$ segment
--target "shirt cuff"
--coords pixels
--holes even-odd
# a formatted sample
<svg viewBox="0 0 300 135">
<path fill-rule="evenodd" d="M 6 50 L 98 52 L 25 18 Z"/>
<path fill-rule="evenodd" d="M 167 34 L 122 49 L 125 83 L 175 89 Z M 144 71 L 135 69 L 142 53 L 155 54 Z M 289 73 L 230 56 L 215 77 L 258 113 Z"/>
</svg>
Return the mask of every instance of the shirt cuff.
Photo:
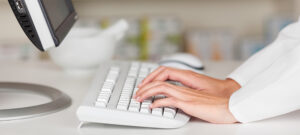
<svg viewBox="0 0 300 135">
<path fill-rule="evenodd" d="M 239 111 L 237 106 L 234 105 L 234 100 L 233 102 L 234 99 L 233 98 L 235 94 L 235 93 L 230 97 L 229 104 L 229 110 L 237 121 L 243 123 L 247 123 L 247 119 L 244 117 L 243 116 Z"/>
<path fill-rule="evenodd" d="M 246 85 L 247 82 L 239 76 L 238 75 L 233 73 L 234 74 L 230 74 L 227 78 L 229 78 L 236 81 L 240 86 L 242 86 Z"/>
</svg>

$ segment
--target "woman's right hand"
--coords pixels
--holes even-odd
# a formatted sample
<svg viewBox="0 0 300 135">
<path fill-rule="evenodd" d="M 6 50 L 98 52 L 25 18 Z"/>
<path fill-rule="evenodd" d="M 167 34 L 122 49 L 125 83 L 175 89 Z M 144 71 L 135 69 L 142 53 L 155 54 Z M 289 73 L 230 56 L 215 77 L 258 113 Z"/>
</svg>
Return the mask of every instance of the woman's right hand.
<svg viewBox="0 0 300 135">
<path fill-rule="evenodd" d="M 230 97 L 232 93 L 239 89 L 241 87 L 238 83 L 231 79 L 221 80 L 217 79 L 201 74 L 196 73 L 188 70 L 182 70 L 168 67 L 164 67 L 162 66 L 157 69 L 153 72 L 147 77 L 143 80 L 139 87 L 140 88 L 152 82 L 159 81 L 163 81 L 170 80 L 179 82 L 187 87 L 198 90 L 200 90 L 206 93 L 216 95 L 214 96 Z"/>
</svg>

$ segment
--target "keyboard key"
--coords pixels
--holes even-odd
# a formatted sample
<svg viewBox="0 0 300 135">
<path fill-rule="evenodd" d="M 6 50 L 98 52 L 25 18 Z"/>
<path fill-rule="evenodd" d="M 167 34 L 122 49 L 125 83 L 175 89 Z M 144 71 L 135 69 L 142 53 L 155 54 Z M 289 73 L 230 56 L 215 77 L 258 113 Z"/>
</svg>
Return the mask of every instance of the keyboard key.
<svg viewBox="0 0 300 135">
<path fill-rule="evenodd" d="M 121 97 L 118 103 L 117 109 L 123 110 L 127 110 L 129 103 L 129 99 L 125 98 L 122 98 L 121 100 Z"/>
<path fill-rule="evenodd" d="M 163 108 L 154 108 L 153 110 L 152 108 L 152 113 L 153 115 L 162 116 L 163 112 Z M 157 95 L 154 97 L 154 101 L 157 100 L 164 98 L 166 97 L 163 95 Z"/>
<path fill-rule="evenodd" d="M 110 92 L 111 93 L 113 89 L 114 86 L 113 83 L 109 82 L 105 82 L 103 85 L 100 93 L 103 92 Z"/>
<path fill-rule="evenodd" d="M 120 69 L 121 68 L 115 67 L 111 67 L 109 71 L 105 81 L 108 82 L 116 83 L 117 80 L 119 75 Z"/>
<path fill-rule="evenodd" d="M 124 97 L 128 97 L 129 98 L 131 96 L 132 90 L 124 90 L 123 92 L 122 90 L 121 97 L 123 96 Z"/>
<path fill-rule="evenodd" d="M 106 100 L 109 101 L 110 95 L 99 95 L 97 99 L 98 101 L 98 99 L 100 100 L 104 99 L 102 100 Z"/>
<path fill-rule="evenodd" d="M 99 95 L 97 99 L 98 100 L 104 100 L 109 101 L 109 97 L 111 96 L 105 95 Z"/>
<path fill-rule="evenodd" d="M 119 104 L 117 107 L 117 109 L 122 110 L 127 110 L 128 106 L 125 104 Z"/>
<path fill-rule="evenodd" d="M 132 98 L 130 103 L 136 105 L 140 105 L 140 102 L 139 102 L 135 99 Z"/>
<path fill-rule="evenodd" d="M 135 77 L 137 77 L 139 69 L 139 64 L 135 64 L 133 63 L 130 68 L 128 74 L 128 76 Z"/>
<path fill-rule="evenodd" d="M 95 106 L 98 107 L 106 107 L 106 103 L 104 102 L 95 102 Z"/>
<path fill-rule="evenodd" d="M 125 99 L 124 100 L 120 100 L 118 104 L 120 104 L 127 105 L 128 107 L 129 101 L 130 100 Z"/>
<path fill-rule="evenodd" d="M 129 109 L 129 111 L 135 112 L 139 112 L 139 107 L 135 106 L 130 106 Z"/>
<path fill-rule="evenodd" d="M 140 77 L 138 78 L 137 78 L 135 86 L 136 89 L 140 83 L 145 79 L 141 77 Z"/>
<path fill-rule="evenodd" d="M 102 87 L 101 92 L 108 92 L 112 93 L 112 88 L 103 88 Z"/>
<path fill-rule="evenodd" d="M 148 98 L 150 99 L 147 99 L 142 102 L 140 112 L 145 113 L 151 113 L 150 105 L 152 104 L 152 98 Z"/>
<path fill-rule="evenodd" d="M 133 77 L 137 77 L 138 73 L 138 71 L 130 71 L 128 75 L 128 76 Z"/>
<path fill-rule="evenodd" d="M 105 81 L 108 82 L 116 83 L 118 76 L 119 75 L 109 75 L 106 79 Z"/>
<path fill-rule="evenodd" d="M 111 95 L 111 91 L 109 90 L 105 90 L 101 91 L 99 95 L 109 95 L 107 96 Z"/>
<path fill-rule="evenodd" d="M 140 110 L 140 106 L 138 105 L 130 105 L 129 107 L 129 111 L 135 112 L 139 112 Z"/>
<path fill-rule="evenodd" d="M 104 98 L 108 98 L 110 95 L 105 93 L 101 93 L 98 95 L 98 99 Z"/>
<path fill-rule="evenodd" d="M 97 99 L 97 101 L 105 101 L 107 103 L 109 100 L 109 96 L 107 95 L 99 95 Z"/>
<path fill-rule="evenodd" d="M 129 102 L 130 98 L 128 95 L 122 94 L 121 93 L 120 100 L 121 101 L 127 100 L 126 101 L 128 100 Z"/>
<path fill-rule="evenodd" d="M 150 114 L 151 112 L 151 108 L 150 110 L 149 106 L 141 106 L 140 112 L 143 113 Z"/>
<path fill-rule="evenodd" d="M 136 101 L 135 99 L 131 99 L 130 106 L 129 107 L 129 111 L 138 112 L 139 112 L 140 108 L 140 102 Z"/>
<path fill-rule="evenodd" d="M 119 74 L 120 70 L 120 68 L 118 67 L 111 67 L 109 71 L 110 72 Z"/>
<path fill-rule="evenodd" d="M 163 116 L 167 118 L 174 118 L 176 113 L 176 109 L 168 107 L 165 107 L 164 110 Z"/>
<path fill-rule="evenodd" d="M 132 62 L 131 64 L 131 68 L 139 68 L 139 64 L 140 66 L 139 62 Z"/>
<path fill-rule="evenodd" d="M 139 72 L 139 77 L 145 78 L 146 77 L 147 77 L 149 73 L 149 69 L 146 67 L 142 67 Z"/>
<path fill-rule="evenodd" d="M 104 82 L 102 87 L 113 87 L 114 85 L 114 83 L 112 82 L 106 81 Z"/>
<path fill-rule="evenodd" d="M 162 116 L 163 112 L 163 108 L 155 108 L 153 109 L 152 110 L 152 114 L 158 116 Z"/>
<path fill-rule="evenodd" d="M 103 98 L 99 98 L 98 97 L 97 102 L 102 102 L 107 103 L 109 101 L 107 99 Z"/>
</svg>

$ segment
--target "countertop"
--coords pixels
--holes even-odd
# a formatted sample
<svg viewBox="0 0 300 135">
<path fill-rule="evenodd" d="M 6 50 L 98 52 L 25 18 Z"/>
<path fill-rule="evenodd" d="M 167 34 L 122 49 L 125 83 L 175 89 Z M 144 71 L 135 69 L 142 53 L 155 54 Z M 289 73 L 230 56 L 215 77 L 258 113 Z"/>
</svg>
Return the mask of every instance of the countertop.
<svg viewBox="0 0 300 135">
<path fill-rule="evenodd" d="M 82 101 L 88 89 L 92 79 L 92 77 L 76 77 L 67 74 L 60 68 L 49 61 L 32 61 L 28 62 L 16 61 L 0 61 L 0 82 L 22 82 L 40 84 L 50 86 L 59 89 L 69 95 L 72 99 L 72 105 L 68 108 L 62 111 L 55 113 L 39 117 L 13 121 L 0 121 L 0 135 L 48 135 L 92 135 L 96 134 L 115 135 L 149 134 L 170 135 L 197 135 L 201 134 L 206 135 L 215 135 L 219 134 L 226 135 L 244 135 L 265 134 L 280 135 L 284 134 L 289 135 L 300 135 L 300 111 L 293 112 L 289 114 L 266 120 L 245 124 L 211 124 L 192 117 L 190 122 L 182 128 L 176 129 L 159 129 L 143 128 L 120 126 L 100 124 L 86 124 L 80 129 L 77 128 L 80 122 L 78 120 L 75 113 L 77 108 Z M 31 95 L 19 93 L 12 95 L 0 93 L 0 110 L 9 106 L 17 106 L 47 102 L 49 99 L 35 95 Z M 224 78 L 236 67 L 242 63 L 240 62 L 231 61 L 217 62 L 208 61 L 204 62 L 206 67 L 206 73 L 211 76 L 219 78 Z"/>
</svg>

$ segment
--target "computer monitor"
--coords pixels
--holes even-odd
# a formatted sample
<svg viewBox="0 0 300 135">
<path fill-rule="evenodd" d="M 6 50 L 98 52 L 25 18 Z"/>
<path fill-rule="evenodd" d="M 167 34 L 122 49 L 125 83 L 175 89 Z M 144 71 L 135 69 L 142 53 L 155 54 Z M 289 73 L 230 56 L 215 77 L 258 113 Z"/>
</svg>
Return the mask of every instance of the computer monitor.
<svg viewBox="0 0 300 135">
<path fill-rule="evenodd" d="M 45 51 L 53 47 L 58 47 L 70 30 L 77 19 L 77 14 L 75 11 L 71 0 L 8 0 L 13 11 L 20 25 L 27 36 L 38 49 L 42 51 Z"/>
</svg>

